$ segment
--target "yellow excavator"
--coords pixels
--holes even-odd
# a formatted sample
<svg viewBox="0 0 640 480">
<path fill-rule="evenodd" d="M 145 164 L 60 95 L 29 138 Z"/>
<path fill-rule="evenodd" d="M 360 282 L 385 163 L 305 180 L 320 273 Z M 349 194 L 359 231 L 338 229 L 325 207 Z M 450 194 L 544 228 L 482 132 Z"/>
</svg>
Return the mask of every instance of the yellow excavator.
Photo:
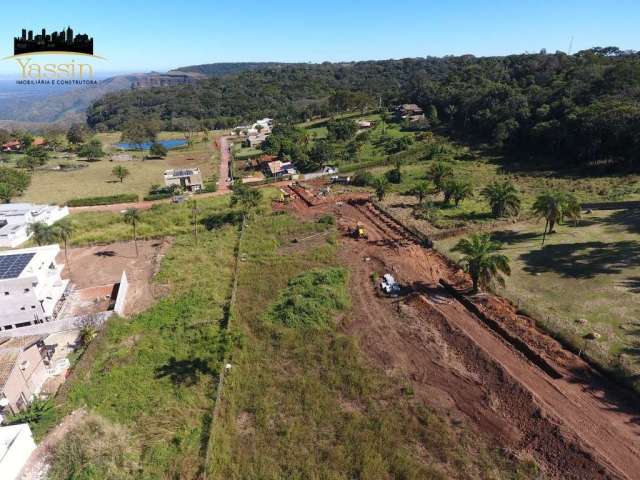
<svg viewBox="0 0 640 480">
<path fill-rule="evenodd" d="M 356 239 L 368 239 L 368 236 L 364 227 L 360 222 L 358 222 L 351 232 L 352 237 Z"/>
</svg>

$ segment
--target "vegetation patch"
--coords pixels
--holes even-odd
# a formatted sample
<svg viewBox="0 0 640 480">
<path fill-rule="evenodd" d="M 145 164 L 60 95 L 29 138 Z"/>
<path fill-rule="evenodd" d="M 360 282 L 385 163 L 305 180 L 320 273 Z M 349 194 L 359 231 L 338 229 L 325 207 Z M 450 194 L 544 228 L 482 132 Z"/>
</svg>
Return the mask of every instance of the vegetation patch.
<svg viewBox="0 0 640 480">
<path fill-rule="evenodd" d="M 349 304 L 348 296 L 346 291 L 347 271 L 341 268 L 331 268 L 320 270 L 315 270 L 301 274 L 291 279 L 278 300 L 271 308 L 267 315 L 268 320 L 279 322 L 289 327 L 326 327 L 336 312 L 346 309 Z"/>
<path fill-rule="evenodd" d="M 131 203 L 136 202 L 140 199 L 137 194 L 119 194 L 115 195 L 94 197 L 90 197 L 70 199 L 66 202 L 66 206 L 73 207 L 103 205 L 122 203 Z"/>
</svg>

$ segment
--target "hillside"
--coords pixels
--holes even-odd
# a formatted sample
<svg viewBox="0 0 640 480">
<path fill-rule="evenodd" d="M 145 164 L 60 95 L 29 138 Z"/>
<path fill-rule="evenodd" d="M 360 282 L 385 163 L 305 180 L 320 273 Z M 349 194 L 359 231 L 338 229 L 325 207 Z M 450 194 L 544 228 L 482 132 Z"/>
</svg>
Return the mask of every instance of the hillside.
<svg viewBox="0 0 640 480">
<path fill-rule="evenodd" d="M 390 107 L 398 103 L 413 102 L 427 110 L 430 126 L 437 126 L 456 136 L 461 136 L 499 148 L 518 150 L 525 157 L 543 154 L 580 164 L 596 160 L 623 161 L 636 158 L 640 148 L 638 129 L 640 117 L 640 56 L 634 52 L 626 52 L 610 47 L 586 50 L 570 56 L 563 53 L 514 55 L 505 57 L 477 57 L 469 56 L 357 62 L 289 65 L 244 72 L 236 76 L 209 79 L 193 85 L 110 94 L 93 103 L 88 111 L 89 126 L 117 130 L 131 117 L 154 117 L 166 123 L 178 117 L 191 117 L 206 121 L 215 128 L 231 126 L 234 121 L 246 121 L 265 116 L 273 116 L 280 120 L 294 121 L 381 104 Z"/>
<path fill-rule="evenodd" d="M 66 88 L 57 86 L 48 88 L 41 86 L 31 88 L 22 86 L 16 87 L 12 81 L 0 85 L 0 121 L 4 126 L 37 129 L 48 123 L 69 124 L 75 122 L 84 122 L 86 118 L 86 110 L 92 103 L 109 93 L 129 90 L 133 88 L 147 88 L 151 87 L 164 88 L 168 85 L 173 85 L 198 81 L 208 76 L 215 77 L 238 74 L 243 71 L 256 69 L 277 64 L 239 63 L 221 63 L 180 68 L 164 73 L 156 72 L 116 75 L 99 81 L 98 85 L 75 88 Z"/>
<path fill-rule="evenodd" d="M 268 68 L 272 68 L 285 67 L 290 64 L 274 62 L 219 62 L 221 63 L 202 64 L 177 68 L 176 70 L 182 72 L 188 72 L 197 73 L 212 77 L 218 77 L 230 75 L 235 75 L 247 71 L 253 71 Z"/>
</svg>

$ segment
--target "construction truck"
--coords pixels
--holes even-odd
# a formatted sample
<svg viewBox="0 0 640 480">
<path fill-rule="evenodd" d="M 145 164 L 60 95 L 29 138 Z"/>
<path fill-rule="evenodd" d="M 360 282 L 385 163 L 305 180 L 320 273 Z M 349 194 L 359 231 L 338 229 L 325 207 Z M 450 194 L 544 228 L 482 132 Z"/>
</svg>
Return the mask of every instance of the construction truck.
<svg viewBox="0 0 640 480">
<path fill-rule="evenodd" d="M 368 236 L 364 227 L 359 221 L 351 231 L 351 236 L 356 239 L 368 239 Z"/>
<path fill-rule="evenodd" d="M 383 294 L 388 296 L 395 297 L 399 296 L 401 292 L 401 285 L 397 283 L 393 276 L 387 272 L 383 277 L 380 283 L 380 289 Z"/>
</svg>

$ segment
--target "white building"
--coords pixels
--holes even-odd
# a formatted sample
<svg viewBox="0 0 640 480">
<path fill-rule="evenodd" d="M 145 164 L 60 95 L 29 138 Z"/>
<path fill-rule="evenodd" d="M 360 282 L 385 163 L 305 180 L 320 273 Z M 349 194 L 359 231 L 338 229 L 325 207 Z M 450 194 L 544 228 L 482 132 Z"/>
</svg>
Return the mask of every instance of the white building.
<svg viewBox="0 0 640 480">
<path fill-rule="evenodd" d="M 19 424 L 8 426 L 0 427 L 0 471 L 3 480 L 17 480 L 23 468 L 32 452 L 36 449 L 36 445 L 33 439 L 31 431 L 28 424 Z"/>
<path fill-rule="evenodd" d="M 53 320 L 57 305 L 66 289 L 68 281 L 61 278 L 63 266 L 56 263 L 56 257 L 60 250 L 58 245 L 46 246 L 0 252 L 0 330 L 18 328 Z"/>
<path fill-rule="evenodd" d="M 40 222 L 51 225 L 69 214 L 68 207 L 60 207 L 53 205 L 38 205 L 26 203 L 17 203 L 13 204 L 0 204 L 0 247 L 6 247 L 13 248 L 24 242 L 29 238 L 28 229 L 28 225 L 36 222 Z"/>
<path fill-rule="evenodd" d="M 177 186 L 186 191 L 196 192 L 202 190 L 203 184 L 202 176 L 199 168 L 194 168 L 190 169 L 172 169 L 164 171 L 164 178 L 165 186 Z"/>
</svg>

